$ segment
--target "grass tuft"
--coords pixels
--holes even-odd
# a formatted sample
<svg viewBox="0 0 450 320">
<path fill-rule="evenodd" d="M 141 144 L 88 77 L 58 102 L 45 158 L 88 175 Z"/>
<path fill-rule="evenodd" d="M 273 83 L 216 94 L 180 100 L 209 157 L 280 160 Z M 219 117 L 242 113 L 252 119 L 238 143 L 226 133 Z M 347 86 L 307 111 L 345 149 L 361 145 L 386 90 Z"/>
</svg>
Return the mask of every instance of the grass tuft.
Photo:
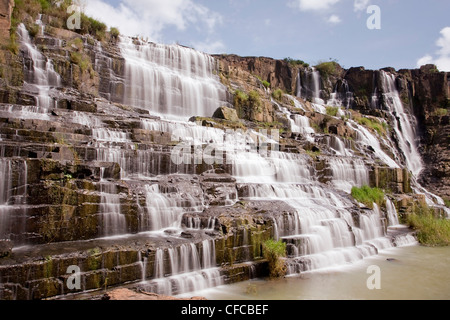
<svg viewBox="0 0 450 320">
<path fill-rule="evenodd" d="M 375 203 L 379 206 L 380 206 L 384 203 L 385 199 L 385 194 L 382 189 L 376 188 L 371 188 L 368 186 L 364 186 L 360 188 L 356 187 L 352 187 L 351 193 L 352 197 L 359 202 L 364 204 L 365 205 L 369 208 L 373 209 L 373 204 Z"/>
<path fill-rule="evenodd" d="M 268 260 L 269 265 L 270 277 L 273 278 L 278 278 L 284 276 L 286 273 L 286 267 L 284 262 L 282 258 L 286 256 L 286 243 L 280 241 L 276 241 L 271 239 L 263 242 L 263 252 L 264 258 Z"/>
<path fill-rule="evenodd" d="M 407 216 L 407 224 L 413 229 L 417 231 L 417 238 L 419 242 L 423 245 L 428 246 L 446 246 L 450 245 L 450 220 L 441 218 L 435 217 L 432 210 L 427 207 L 419 207 L 414 213 Z"/>
</svg>

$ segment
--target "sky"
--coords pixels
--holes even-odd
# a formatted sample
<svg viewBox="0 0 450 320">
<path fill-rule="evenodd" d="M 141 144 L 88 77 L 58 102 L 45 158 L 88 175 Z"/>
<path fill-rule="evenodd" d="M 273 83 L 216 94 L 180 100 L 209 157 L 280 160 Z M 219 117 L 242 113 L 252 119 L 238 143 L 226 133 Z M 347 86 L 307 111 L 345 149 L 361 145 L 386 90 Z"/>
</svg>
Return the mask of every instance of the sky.
<svg viewBox="0 0 450 320">
<path fill-rule="evenodd" d="M 386 67 L 403 68 L 416 68 L 424 64 L 435 63 L 441 71 L 450 71 L 450 0 L 284 0 L 280 1 L 260 0 L 82 0 L 85 13 L 105 23 L 110 27 L 117 27 L 123 35 L 140 36 L 150 41 L 167 44 L 179 43 L 212 54 L 236 54 L 242 56 L 263 56 L 278 59 L 290 58 L 302 60 L 312 65 L 325 61 L 334 60 L 346 68 L 363 66 L 367 69 L 378 69 Z"/>
</svg>

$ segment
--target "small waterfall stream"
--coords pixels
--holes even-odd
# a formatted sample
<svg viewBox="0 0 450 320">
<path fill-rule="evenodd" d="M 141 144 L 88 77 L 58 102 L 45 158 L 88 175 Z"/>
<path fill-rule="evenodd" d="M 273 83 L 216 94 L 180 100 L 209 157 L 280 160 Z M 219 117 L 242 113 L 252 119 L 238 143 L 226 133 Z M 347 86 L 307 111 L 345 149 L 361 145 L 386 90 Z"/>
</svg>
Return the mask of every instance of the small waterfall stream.
<svg viewBox="0 0 450 320">
<path fill-rule="evenodd" d="M 146 291 L 166 295 L 173 295 L 182 294 L 187 292 L 198 291 L 213 287 L 222 285 L 224 281 L 216 264 L 215 251 L 214 252 L 215 245 L 213 240 L 205 240 L 200 244 L 200 248 L 193 244 L 185 244 L 175 248 L 170 248 L 166 250 L 158 249 L 156 254 L 154 279 L 141 284 L 141 288 Z"/>
<path fill-rule="evenodd" d="M 25 26 L 22 22 L 18 27 L 18 33 L 21 46 L 21 50 L 23 50 L 25 57 L 25 82 L 26 80 L 25 87 L 31 92 L 35 92 L 37 97 L 37 107 L 39 107 L 40 113 L 47 113 L 49 108 L 54 107 L 54 101 L 50 96 L 50 90 L 54 87 L 61 87 L 61 78 L 58 73 L 55 72 L 52 62 L 40 53 L 40 51 L 33 45 L 30 36 Z"/>
<path fill-rule="evenodd" d="M 382 83 L 383 93 L 383 97 L 390 112 L 395 120 L 395 131 L 400 144 L 400 148 L 404 154 L 407 166 L 415 176 L 418 176 L 423 169 L 422 159 L 418 151 L 416 138 L 417 136 L 413 128 L 416 119 L 406 113 L 395 83 L 395 76 L 387 73 L 381 69 L 380 74 Z"/>
</svg>

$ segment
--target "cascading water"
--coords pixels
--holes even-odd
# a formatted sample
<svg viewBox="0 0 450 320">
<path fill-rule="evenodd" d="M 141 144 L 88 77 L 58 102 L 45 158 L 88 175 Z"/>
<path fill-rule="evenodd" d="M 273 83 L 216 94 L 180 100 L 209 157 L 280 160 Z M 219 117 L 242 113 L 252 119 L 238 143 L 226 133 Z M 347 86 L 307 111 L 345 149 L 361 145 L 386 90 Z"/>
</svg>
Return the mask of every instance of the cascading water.
<svg viewBox="0 0 450 320">
<path fill-rule="evenodd" d="M 104 168 L 101 168 L 101 180 L 99 183 L 101 198 L 99 209 L 99 220 L 100 218 L 99 224 L 101 227 L 101 236 L 108 237 L 113 236 L 122 235 L 127 233 L 126 220 L 125 216 L 122 214 L 121 207 L 120 195 L 118 194 L 117 187 L 113 184 L 104 180 L 103 177 Z"/>
<path fill-rule="evenodd" d="M 153 292 L 166 295 L 182 294 L 188 292 L 203 290 L 209 288 L 222 285 L 223 281 L 220 271 L 217 267 L 215 253 L 215 245 L 213 240 L 204 240 L 201 244 L 201 249 L 193 244 L 184 244 L 174 248 L 170 248 L 166 250 L 158 249 L 156 255 L 154 280 L 149 281 L 141 284 L 141 288 L 149 292 Z"/>
<path fill-rule="evenodd" d="M 385 152 L 381 146 L 380 142 L 368 129 L 352 120 L 348 120 L 346 125 L 356 132 L 357 136 L 357 141 L 363 148 L 362 152 L 367 153 L 367 147 L 370 147 L 373 151 L 375 156 L 388 166 L 392 168 L 400 168 L 400 166 Z"/>
<path fill-rule="evenodd" d="M 11 178 L 12 170 L 10 161 L 6 159 L 0 159 L 0 239 L 10 239 L 10 232 L 9 228 L 10 224 L 10 218 L 11 208 L 8 204 L 11 194 Z"/>
<path fill-rule="evenodd" d="M 391 113 L 394 123 L 394 129 L 397 137 L 400 150 L 403 154 L 406 163 L 406 167 L 413 173 L 413 189 L 416 194 L 424 194 L 428 205 L 433 207 L 439 205 L 449 218 L 450 216 L 450 210 L 446 208 L 443 199 L 424 189 L 417 181 L 417 180 L 424 168 L 424 164 L 418 149 L 417 133 L 414 128 L 417 122 L 415 116 L 406 111 L 397 88 L 395 75 L 386 72 L 381 69 L 380 74 L 382 89 L 382 93 L 384 104 Z"/>
<path fill-rule="evenodd" d="M 21 45 L 21 49 L 24 53 L 25 57 L 25 83 L 24 87 L 31 92 L 35 93 L 37 97 L 37 107 L 39 107 L 39 113 L 47 113 L 49 108 L 54 106 L 54 102 L 50 95 L 50 90 L 54 87 L 61 87 L 61 78 L 58 73 L 54 71 L 53 65 L 51 61 L 41 54 L 39 50 L 32 44 L 30 36 L 24 24 L 22 22 L 18 27 L 18 34 Z"/>
<path fill-rule="evenodd" d="M 202 212 L 205 206 L 202 200 L 189 193 L 185 193 L 183 197 L 180 196 L 180 191 L 176 189 L 172 190 L 174 192 L 162 192 L 159 184 L 145 185 L 146 208 L 145 212 L 141 219 L 140 227 L 140 231 L 158 231 L 169 228 L 180 229 L 182 217 L 184 213 Z"/>
<path fill-rule="evenodd" d="M 333 185 L 338 189 L 343 190 L 349 193 L 351 192 L 352 187 L 361 187 L 365 185 L 369 185 L 369 172 L 365 165 L 363 161 L 358 159 L 344 158 L 330 158 L 329 163 L 330 168 L 332 172 L 333 180 Z"/>
<path fill-rule="evenodd" d="M 397 136 L 400 148 L 404 155 L 407 166 L 416 177 L 418 177 L 423 169 L 423 165 L 421 157 L 418 151 L 416 138 L 417 136 L 413 128 L 413 126 L 416 122 L 414 117 L 408 114 L 405 110 L 397 89 L 394 75 L 387 73 L 381 69 L 380 74 L 384 101 L 390 112 L 393 116 L 395 125 L 394 129 Z"/>
<path fill-rule="evenodd" d="M 120 46 L 122 54 L 125 59 L 125 76 L 126 86 L 123 103 L 149 110 L 154 113 L 171 118 L 186 120 L 193 116 L 212 116 L 215 111 L 226 99 L 226 89 L 212 73 L 216 68 L 215 61 L 212 57 L 189 48 L 176 45 L 162 45 L 151 43 L 144 43 L 128 38 L 121 38 Z"/>
<path fill-rule="evenodd" d="M 399 225 L 399 220 L 397 211 L 394 204 L 393 203 L 390 199 L 386 199 L 387 217 L 388 215 L 389 226 L 394 226 Z"/>
<path fill-rule="evenodd" d="M 354 95 L 352 91 L 351 92 L 348 84 L 346 80 L 344 79 L 336 85 L 334 92 L 331 94 L 330 98 L 327 102 L 327 105 L 337 107 L 344 107 L 347 109 L 351 108 L 352 105 L 354 101 Z"/>
<path fill-rule="evenodd" d="M 28 212 L 27 200 L 28 178 L 28 172 L 27 163 L 23 161 L 5 158 L 0 158 L 0 239 L 6 239 L 13 240 L 15 245 L 26 244 L 27 238 L 29 236 L 26 232 L 27 210 Z"/>
<path fill-rule="evenodd" d="M 308 117 L 296 114 L 292 114 L 287 108 L 281 106 L 279 103 L 272 99 L 272 103 L 276 105 L 281 112 L 286 116 L 290 123 L 290 130 L 294 133 L 298 133 L 304 136 L 307 141 L 314 142 L 314 138 L 315 130 L 311 127 L 310 122 Z M 291 101 L 296 101 L 298 102 L 295 98 Z"/>
<path fill-rule="evenodd" d="M 324 100 L 321 99 L 320 75 L 319 71 L 313 68 L 308 68 L 302 71 L 300 69 L 297 84 L 297 97 L 305 99 L 311 99 L 312 103 L 324 105 Z M 304 80 L 302 82 L 302 75 Z"/>
</svg>

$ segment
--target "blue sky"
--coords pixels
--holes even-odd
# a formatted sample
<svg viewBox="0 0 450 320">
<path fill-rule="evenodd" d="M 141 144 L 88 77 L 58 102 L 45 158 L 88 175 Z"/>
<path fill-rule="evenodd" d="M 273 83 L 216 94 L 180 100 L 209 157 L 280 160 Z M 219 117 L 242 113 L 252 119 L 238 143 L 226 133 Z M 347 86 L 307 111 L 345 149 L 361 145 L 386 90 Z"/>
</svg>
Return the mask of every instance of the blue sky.
<svg viewBox="0 0 450 320">
<path fill-rule="evenodd" d="M 131 36 L 140 35 L 152 41 L 169 44 L 177 42 L 210 53 L 225 53 L 246 56 L 265 56 L 280 59 L 290 57 L 303 60 L 313 65 L 321 61 L 336 59 L 343 67 L 363 66 L 369 69 L 377 69 L 390 66 L 397 69 L 406 68 L 414 68 L 425 63 L 436 63 L 441 70 L 450 71 L 450 1 L 444 0 L 288 0 L 279 1 L 258 0 L 86 0 L 85 9 L 86 13 L 105 22 L 110 26 L 118 27 L 121 32 Z M 371 16 L 366 10 L 371 5 L 377 5 L 380 9 L 381 30 L 370 30 L 367 26 L 367 21 Z"/>
</svg>

